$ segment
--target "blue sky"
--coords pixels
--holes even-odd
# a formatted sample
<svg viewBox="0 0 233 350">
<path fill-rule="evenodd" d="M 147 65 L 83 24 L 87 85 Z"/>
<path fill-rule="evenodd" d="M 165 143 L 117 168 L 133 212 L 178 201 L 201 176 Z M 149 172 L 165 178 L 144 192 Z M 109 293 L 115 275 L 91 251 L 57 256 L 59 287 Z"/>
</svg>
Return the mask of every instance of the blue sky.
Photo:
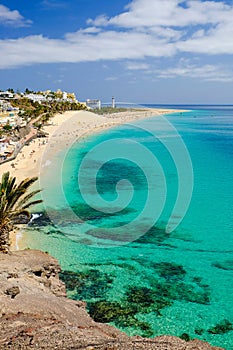
<svg viewBox="0 0 233 350">
<path fill-rule="evenodd" d="M 75 92 L 79 100 L 90 98 L 99 98 L 104 102 L 110 102 L 113 95 L 119 101 L 143 103 L 182 103 L 233 104 L 233 1 L 209 0 L 210 1 L 194 0 L 187 1 L 179 0 L 119 0 L 115 1 L 103 0 L 35 0 L 31 1 L 15 0 L 0 1 L 0 89 L 12 88 L 22 90 L 26 88 L 37 90 L 49 89 L 54 90 L 60 89 Z"/>
</svg>

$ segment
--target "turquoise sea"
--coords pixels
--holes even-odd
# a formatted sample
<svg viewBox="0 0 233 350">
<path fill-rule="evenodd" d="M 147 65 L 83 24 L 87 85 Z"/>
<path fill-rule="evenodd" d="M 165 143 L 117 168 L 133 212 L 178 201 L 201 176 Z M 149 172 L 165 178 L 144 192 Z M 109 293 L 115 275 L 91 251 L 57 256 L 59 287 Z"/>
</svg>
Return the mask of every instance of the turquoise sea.
<svg viewBox="0 0 233 350">
<path fill-rule="evenodd" d="M 61 277 L 66 283 L 69 297 L 87 301 L 88 310 L 94 319 L 101 322 L 108 322 L 131 335 L 138 334 L 149 337 L 165 334 L 201 339 L 228 350 L 233 349 L 233 146 L 233 106 L 157 106 L 167 108 L 182 108 L 190 111 L 168 115 L 164 118 L 156 117 L 117 127 L 75 142 L 70 150 L 56 155 L 41 180 L 43 191 L 44 207 L 37 208 L 37 214 L 27 229 L 25 238 L 28 247 L 47 251 L 58 259 L 63 269 Z"/>
</svg>

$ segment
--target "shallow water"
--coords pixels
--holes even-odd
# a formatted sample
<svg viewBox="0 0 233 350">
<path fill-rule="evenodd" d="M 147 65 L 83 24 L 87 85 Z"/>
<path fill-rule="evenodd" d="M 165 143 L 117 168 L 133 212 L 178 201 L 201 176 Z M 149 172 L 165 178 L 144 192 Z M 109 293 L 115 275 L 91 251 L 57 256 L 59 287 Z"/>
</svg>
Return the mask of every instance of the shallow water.
<svg viewBox="0 0 233 350">
<path fill-rule="evenodd" d="M 227 349 L 233 349 L 233 304 L 232 300 L 233 280 L 233 226 L 232 219 L 233 185 L 233 107 L 209 108 L 166 116 L 174 129 L 161 118 L 153 118 L 133 124 L 119 127 L 85 139 L 73 145 L 67 154 L 59 153 L 41 181 L 46 209 L 50 217 L 40 216 L 27 230 L 26 243 L 29 247 L 43 249 L 58 258 L 63 268 L 62 278 L 66 281 L 70 297 L 86 300 L 91 314 L 98 321 L 110 322 L 129 334 L 140 334 L 146 336 L 169 334 L 202 339 Z M 172 228 L 184 217 L 180 224 L 173 230 L 169 230 L 167 225 L 172 214 Z M 194 180 L 191 175 L 187 149 L 191 158 Z M 189 192 L 193 185 L 191 204 L 188 208 Z M 178 197 L 180 205 L 172 212 Z M 88 156 L 85 164 L 81 161 Z"/>
</svg>

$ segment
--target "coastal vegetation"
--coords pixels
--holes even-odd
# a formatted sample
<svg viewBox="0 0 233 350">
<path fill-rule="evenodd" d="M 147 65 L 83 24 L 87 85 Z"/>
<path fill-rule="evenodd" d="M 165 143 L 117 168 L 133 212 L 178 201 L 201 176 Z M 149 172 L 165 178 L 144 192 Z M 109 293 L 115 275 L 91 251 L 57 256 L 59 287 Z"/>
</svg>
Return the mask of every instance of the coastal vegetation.
<svg viewBox="0 0 233 350">
<path fill-rule="evenodd" d="M 30 218 L 30 214 L 28 210 L 30 206 L 43 202 L 40 199 L 36 200 L 32 200 L 35 195 L 40 192 L 40 190 L 36 190 L 29 192 L 29 188 L 34 184 L 38 177 L 27 178 L 20 182 L 17 186 L 15 177 L 11 177 L 9 172 L 7 172 L 2 175 L 0 186 L 0 253 L 9 253 L 10 241 L 9 235 L 15 224 L 26 218 Z"/>
<path fill-rule="evenodd" d="M 20 112 L 19 111 L 19 116 L 26 120 L 35 120 L 36 123 L 41 122 L 42 124 L 46 122 L 57 113 L 62 113 L 66 111 L 77 110 L 86 110 L 86 106 L 83 104 L 76 101 L 58 101 L 54 99 L 50 101 L 45 101 L 42 103 L 37 102 L 24 97 L 25 98 L 16 99 L 12 100 L 11 103 L 13 107 L 19 108 Z"/>
<path fill-rule="evenodd" d="M 102 115 L 107 114 L 112 114 L 126 112 L 135 112 L 139 111 L 140 112 L 148 110 L 145 108 L 133 108 L 127 107 L 129 108 L 122 107 L 118 107 L 104 106 L 106 107 L 96 108 L 92 109 L 92 113 L 93 112 L 96 114 Z"/>
<path fill-rule="evenodd" d="M 97 108 L 92 110 L 93 113 L 101 115 L 105 114 L 109 114 L 123 112 L 129 111 L 131 109 L 125 108 L 116 108 L 118 107 L 114 108 L 109 106 L 110 107 L 101 107 L 101 109 Z"/>
</svg>

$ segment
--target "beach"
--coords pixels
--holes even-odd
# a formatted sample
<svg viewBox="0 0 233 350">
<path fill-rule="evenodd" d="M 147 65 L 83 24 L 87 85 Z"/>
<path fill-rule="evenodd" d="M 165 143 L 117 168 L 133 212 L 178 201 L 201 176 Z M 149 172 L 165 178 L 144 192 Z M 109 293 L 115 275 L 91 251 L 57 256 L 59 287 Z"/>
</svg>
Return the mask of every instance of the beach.
<svg viewBox="0 0 233 350">
<path fill-rule="evenodd" d="M 48 152 L 48 157 L 50 157 L 64 148 L 71 145 L 76 140 L 88 134 L 93 133 L 135 120 L 171 113 L 178 112 L 180 111 L 164 109 L 144 109 L 142 110 L 133 110 L 105 115 L 99 115 L 86 111 L 70 111 L 63 114 L 57 114 L 50 120 L 49 124 L 44 126 L 43 131 L 48 135 L 44 138 L 37 138 L 33 140 L 20 151 L 17 157 L 14 161 L 5 163 L 0 165 L 1 174 L 7 171 L 11 172 L 11 175 L 16 177 L 18 182 L 28 177 L 39 176 L 44 167 L 41 164 L 41 160 L 44 154 L 45 150 Z"/>
</svg>

